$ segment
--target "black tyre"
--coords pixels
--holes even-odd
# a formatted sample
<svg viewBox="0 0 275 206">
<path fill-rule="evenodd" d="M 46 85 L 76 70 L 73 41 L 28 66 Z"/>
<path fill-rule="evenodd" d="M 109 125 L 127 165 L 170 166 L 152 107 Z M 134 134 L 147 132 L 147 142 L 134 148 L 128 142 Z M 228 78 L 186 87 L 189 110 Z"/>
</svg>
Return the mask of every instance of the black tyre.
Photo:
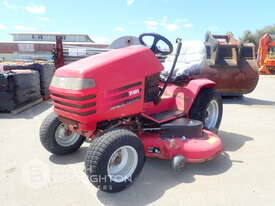
<svg viewBox="0 0 275 206">
<path fill-rule="evenodd" d="M 72 153 L 78 149 L 79 149 L 85 139 L 86 138 L 76 133 L 72 132 L 67 129 L 67 125 L 61 122 L 58 118 L 58 116 L 54 113 L 50 113 L 43 122 L 40 128 L 40 140 L 43 146 L 50 152 L 54 154 L 61 155 L 69 154 Z"/>
<path fill-rule="evenodd" d="M 144 163 L 144 150 L 143 145 L 137 135 L 130 131 L 126 129 L 115 129 L 107 132 L 92 142 L 86 155 L 85 162 L 85 170 L 90 182 L 96 187 L 102 191 L 111 192 L 118 192 L 122 190 L 132 183 L 133 181 L 141 171 L 143 167 Z"/>
<path fill-rule="evenodd" d="M 222 97 L 213 89 L 211 88 L 205 88 L 200 91 L 194 102 L 190 111 L 190 118 L 193 119 L 198 120 L 203 122 L 204 128 L 210 130 L 214 132 L 217 132 L 219 128 L 221 122 L 223 111 Z"/>
</svg>

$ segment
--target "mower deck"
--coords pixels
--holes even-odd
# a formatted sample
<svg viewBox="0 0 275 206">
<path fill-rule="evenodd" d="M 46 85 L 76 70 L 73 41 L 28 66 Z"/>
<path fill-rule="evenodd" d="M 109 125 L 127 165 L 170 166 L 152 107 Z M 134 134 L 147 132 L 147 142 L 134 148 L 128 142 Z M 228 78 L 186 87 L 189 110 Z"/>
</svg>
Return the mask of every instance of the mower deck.
<svg viewBox="0 0 275 206">
<path fill-rule="evenodd" d="M 145 155 L 146 157 L 162 159 L 171 160 L 176 156 L 180 155 L 184 157 L 186 162 L 193 163 L 199 163 L 207 161 L 212 159 L 216 157 L 222 150 L 222 142 L 220 138 L 215 134 L 207 130 L 203 130 L 202 137 L 198 138 L 198 137 L 189 138 L 179 137 L 167 138 L 159 136 L 157 133 L 153 134 L 145 134 L 140 137 L 144 145 L 145 151 Z"/>
</svg>

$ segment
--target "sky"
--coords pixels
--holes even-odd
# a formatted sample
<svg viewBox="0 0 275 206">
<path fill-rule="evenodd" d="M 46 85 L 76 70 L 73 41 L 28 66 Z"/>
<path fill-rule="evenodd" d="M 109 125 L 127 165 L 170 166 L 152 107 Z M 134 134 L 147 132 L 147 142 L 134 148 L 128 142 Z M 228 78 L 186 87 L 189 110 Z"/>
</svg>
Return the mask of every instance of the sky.
<svg viewBox="0 0 275 206">
<path fill-rule="evenodd" d="M 12 39 L 9 33 L 14 32 L 47 32 L 88 34 L 96 43 L 109 43 L 120 36 L 129 35 L 133 35 L 137 36 L 144 32 L 156 32 L 166 37 L 173 42 L 179 37 L 185 40 L 203 40 L 207 30 L 217 34 L 223 34 L 229 31 L 233 32 L 236 37 L 240 37 L 245 30 L 250 30 L 254 31 L 268 25 L 275 24 L 275 0 L 263 0 L 259 1 L 245 0 L 142 0 L 55 0 L 0 0 L 0 41 L 7 41 Z"/>
</svg>

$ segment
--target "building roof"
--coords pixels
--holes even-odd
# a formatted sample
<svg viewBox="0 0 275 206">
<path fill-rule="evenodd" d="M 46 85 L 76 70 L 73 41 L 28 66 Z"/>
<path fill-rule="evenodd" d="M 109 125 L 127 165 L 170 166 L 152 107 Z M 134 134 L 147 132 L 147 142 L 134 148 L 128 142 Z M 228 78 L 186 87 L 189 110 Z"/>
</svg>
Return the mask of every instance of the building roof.
<svg viewBox="0 0 275 206">
<path fill-rule="evenodd" d="M 90 38 L 90 36 L 86 34 L 80 34 L 64 33 L 59 33 L 43 32 L 14 32 L 12 33 L 8 33 L 13 36 L 16 35 L 44 35 L 59 36 L 64 36 L 68 35 L 77 36 L 86 36 L 88 40 L 89 39 L 91 42 L 95 42 Z"/>
</svg>

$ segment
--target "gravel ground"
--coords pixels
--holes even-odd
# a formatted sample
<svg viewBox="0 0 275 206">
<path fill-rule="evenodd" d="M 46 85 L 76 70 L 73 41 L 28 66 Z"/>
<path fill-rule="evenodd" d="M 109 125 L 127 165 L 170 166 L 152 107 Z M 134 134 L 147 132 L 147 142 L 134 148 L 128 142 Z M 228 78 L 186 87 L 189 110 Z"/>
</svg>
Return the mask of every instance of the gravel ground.
<svg viewBox="0 0 275 206">
<path fill-rule="evenodd" d="M 0 206 L 41 206 L 46 205 L 75 206 L 79 205 L 84 206 L 107 205 L 111 206 L 122 205 L 212 205 L 226 205 L 230 206 L 251 205 L 274 205 L 275 199 L 275 160 L 275 76 L 262 76 L 256 90 L 242 99 L 224 99 L 224 114 L 219 134 L 223 138 L 224 148 L 224 153 L 216 159 L 204 164 L 188 165 L 186 169 L 180 173 L 173 172 L 170 167 L 170 162 L 166 161 L 148 159 L 142 172 L 133 185 L 124 191 L 116 194 L 110 194 L 98 191 L 89 183 L 83 171 L 84 167 L 83 160 L 88 144 L 84 144 L 79 151 L 71 155 L 61 157 L 50 154 L 41 146 L 38 135 L 40 124 L 47 114 L 52 111 L 50 103 L 45 102 L 14 117 L 0 119 Z"/>
</svg>

